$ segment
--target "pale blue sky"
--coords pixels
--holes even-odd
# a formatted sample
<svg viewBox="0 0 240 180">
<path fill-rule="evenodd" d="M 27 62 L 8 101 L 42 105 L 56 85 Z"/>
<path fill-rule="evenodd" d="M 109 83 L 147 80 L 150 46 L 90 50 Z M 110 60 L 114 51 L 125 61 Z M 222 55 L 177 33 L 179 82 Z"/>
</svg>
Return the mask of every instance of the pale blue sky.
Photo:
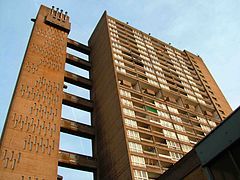
<svg viewBox="0 0 240 180">
<path fill-rule="evenodd" d="M 71 0 L 65 1 L 59 0 L 55 1 L 45 0 L 21 0 L 23 1 L 12 0 L 6 1 L 0 0 L 0 77 L 0 133 L 3 126 L 17 77 L 33 24 L 30 19 L 35 17 L 39 8 L 40 4 L 58 7 L 68 11 L 72 25 L 72 30 L 69 37 L 86 44 L 94 28 L 104 11 L 107 10 L 108 14 L 141 30 L 147 33 L 150 32 L 153 36 L 166 42 L 171 42 L 172 45 L 182 50 L 186 49 L 202 57 L 233 109 L 239 105 L 240 93 L 240 63 L 239 59 L 240 55 L 240 37 L 239 33 L 240 25 L 240 1 L 236 0 L 197 0 L 193 1 L 189 0 L 156 0 L 120 1 L 116 0 L 108 1 L 100 0 L 96 1 L 92 0 Z M 92 179 L 92 175 L 84 173 L 82 179 L 87 180 Z M 86 150 L 84 148 L 85 142 L 80 140 L 81 143 L 79 147 L 84 154 Z M 83 96 L 88 96 L 87 92 L 82 91 Z M 79 72 L 85 75 L 85 72 Z"/>
</svg>

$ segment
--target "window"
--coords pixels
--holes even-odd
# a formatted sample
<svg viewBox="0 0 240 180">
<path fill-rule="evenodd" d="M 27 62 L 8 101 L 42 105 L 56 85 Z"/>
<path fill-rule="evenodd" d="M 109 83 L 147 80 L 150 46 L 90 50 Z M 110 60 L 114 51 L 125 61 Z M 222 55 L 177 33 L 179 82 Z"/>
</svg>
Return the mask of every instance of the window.
<svg viewBox="0 0 240 180">
<path fill-rule="evenodd" d="M 116 69 L 117 71 L 122 73 L 125 74 L 126 74 L 126 70 L 124 68 L 120 67 L 117 66 Z"/>
<path fill-rule="evenodd" d="M 208 121 L 210 126 L 215 127 L 216 127 L 216 123 L 212 121 L 208 120 L 210 121 Z"/>
<path fill-rule="evenodd" d="M 124 118 L 126 126 L 137 128 L 137 122 L 133 120 L 125 118 L 125 120 Z"/>
<path fill-rule="evenodd" d="M 142 145 L 137 143 L 129 142 L 128 141 L 130 151 L 134 152 L 143 153 Z"/>
<path fill-rule="evenodd" d="M 111 40 L 117 42 L 121 42 L 119 40 L 113 37 L 111 37 Z"/>
<path fill-rule="evenodd" d="M 173 141 L 167 140 L 166 140 L 168 148 L 178 149 L 179 151 L 180 147 L 179 143 Z"/>
<path fill-rule="evenodd" d="M 146 45 L 147 47 L 154 50 L 154 47 L 147 44 Z M 157 54 L 153 51 L 150 50 L 148 51 L 152 51 L 150 52 Z"/>
<path fill-rule="evenodd" d="M 184 87 L 185 92 L 187 92 L 189 94 L 193 95 L 194 94 L 192 90 L 185 88 Z"/>
<path fill-rule="evenodd" d="M 132 110 L 125 108 L 123 108 L 123 114 L 128 116 L 135 117 L 135 112 Z"/>
<path fill-rule="evenodd" d="M 116 59 L 114 60 L 115 64 L 116 64 L 120 66 L 124 66 L 123 67 L 125 66 L 124 63 L 125 62 L 120 61 Z"/>
<path fill-rule="evenodd" d="M 133 105 L 132 101 L 124 99 L 121 99 L 123 105 L 131 107 L 133 107 Z"/>
<path fill-rule="evenodd" d="M 181 81 L 187 82 L 188 82 L 186 78 L 181 76 L 179 77 Z M 182 82 L 182 83 L 183 83 L 184 82 Z"/>
<path fill-rule="evenodd" d="M 162 109 L 167 110 L 167 108 L 165 104 L 159 103 L 155 101 L 154 104 L 155 102 L 155 106 Z"/>
<path fill-rule="evenodd" d="M 167 127 L 173 129 L 173 127 L 172 123 L 167 121 L 161 120 L 160 119 L 160 124 L 165 127 Z"/>
<path fill-rule="evenodd" d="M 138 39 L 134 40 L 137 42 L 137 46 L 142 48 L 142 49 L 146 50 L 145 46 L 144 48 L 144 43 L 138 40 Z M 134 35 L 134 37 L 139 38 L 138 36 Z"/>
<path fill-rule="evenodd" d="M 199 103 L 204 104 L 206 104 L 204 100 L 198 99 Z"/>
<path fill-rule="evenodd" d="M 120 95 L 130 98 L 131 98 L 131 93 L 125 90 L 120 89 Z"/>
<path fill-rule="evenodd" d="M 138 170 L 134 170 L 134 179 L 137 180 L 148 180 L 148 176 L 147 172 Z"/>
<path fill-rule="evenodd" d="M 137 44 L 138 47 L 143 50 L 146 51 L 146 49 L 143 45 Z M 142 44 L 142 43 L 141 42 L 141 44 Z M 140 51 L 141 51 L 141 50 L 140 49 Z"/>
<path fill-rule="evenodd" d="M 157 71 L 156 70 L 156 74 L 160 77 L 165 77 L 164 73 Z"/>
<path fill-rule="evenodd" d="M 137 140 L 140 140 L 140 136 L 138 132 L 130 130 L 127 130 L 127 134 L 129 138 Z"/>
<path fill-rule="evenodd" d="M 123 57 L 122 56 L 115 53 L 113 53 L 113 54 L 115 58 L 123 60 Z"/>
<path fill-rule="evenodd" d="M 193 90 L 197 91 L 198 93 L 199 91 L 200 90 L 196 87 L 192 86 Z"/>
<path fill-rule="evenodd" d="M 181 144 L 181 147 L 184 153 L 185 151 L 186 153 L 190 151 L 192 148 L 193 147 L 183 144 Z"/>
<path fill-rule="evenodd" d="M 113 23 L 111 24 L 116 24 L 116 22 L 114 20 L 110 19 L 107 20 L 111 23 L 108 23 L 110 24 Z"/>
<path fill-rule="evenodd" d="M 155 80 L 157 79 L 155 75 L 151 74 L 152 73 L 145 72 L 146 76 Z"/>
<path fill-rule="evenodd" d="M 178 153 L 173 152 L 169 152 L 172 160 L 177 161 L 183 157 L 183 155 Z"/>
<path fill-rule="evenodd" d="M 165 47 L 166 49 L 172 52 L 173 52 L 173 51 L 170 47 L 166 46 Z"/>
<path fill-rule="evenodd" d="M 162 71 L 162 68 L 158 66 L 157 65 L 153 65 L 154 68 L 159 71 Z M 160 63 L 156 61 L 154 61 L 155 63 L 156 64 L 160 65 Z"/>
<path fill-rule="evenodd" d="M 180 59 L 179 62 L 184 65 L 186 64 L 183 60 L 183 58 L 177 57 Z"/>
<path fill-rule="evenodd" d="M 161 83 L 163 83 L 167 84 L 167 81 L 165 79 L 158 77 L 158 81 Z"/>
<path fill-rule="evenodd" d="M 113 42 L 112 44 L 113 46 L 118 48 L 121 49 L 122 49 L 122 46 L 120 44 L 116 43 Z M 117 34 L 117 30 L 112 29 L 112 31 L 116 32 Z"/>
<path fill-rule="evenodd" d="M 148 66 L 150 66 L 151 67 L 152 66 L 151 63 L 148 62 L 150 61 L 150 58 L 148 58 L 147 56 L 144 56 L 144 55 L 140 54 L 140 57 L 143 59 L 144 59 L 144 60 L 142 60 L 142 62 L 143 64 L 148 65 L 148 66 L 144 66 L 144 69 L 146 69 L 149 70 L 151 72 L 151 70 L 148 69 L 149 68 Z M 144 51 L 143 51 L 144 52 Z M 145 60 L 146 60 L 146 61 Z"/>
<path fill-rule="evenodd" d="M 181 56 L 181 53 L 175 50 L 175 53 L 180 56 Z"/>
<path fill-rule="evenodd" d="M 209 127 L 201 124 L 200 125 L 203 131 L 208 132 L 212 131 L 211 130 Z"/>
<path fill-rule="evenodd" d="M 197 101 L 197 100 L 194 96 L 187 94 L 187 97 L 192 100 Z"/>
<path fill-rule="evenodd" d="M 174 121 L 181 122 L 182 122 L 182 119 L 180 117 L 173 115 L 171 115 L 171 117 Z"/>
<path fill-rule="evenodd" d="M 134 33 L 134 37 L 135 37 L 137 42 L 141 44 L 144 45 L 143 41 L 142 43 L 143 39 L 141 37 L 141 35 L 137 34 L 139 35 L 135 35 Z M 140 40 L 141 41 L 139 41 L 139 40 Z M 137 41 L 137 40 L 138 40 L 138 41 Z"/>
<path fill-rule="evenodd" d="M 172 63 L 173 63 L 179 66 L 180 67 L 181 66 L 180 63 L 176 62 L 178 61 L 177 58 L 173 57 L 174 56 L 169 56 L 171 59 Z"/>
<path fill-rule="evenodd" d="M 179 125 L 174 124 L 175 129 L 179 131 L 186 132 L 184 127 Z"/>
<path fill-rule="evenodd" d="M 183 68 L 188 69 L 187 66 L 183 65 L 182 66 Z"/>
<path fill-rule="evenodd" d="M 173 113 L 179 114 L 178 109 L 168 106 L 168 110 Z"/>
<path fill-rule="evenodd" d="M 164 89 L 170 90 L 169 86 L 165 85 L 160 83 L 160 87 Z"/>
<path fill-rule="evenodd" d="M 150 89 L 146 89 L 145 92 L 146 93 L 150 95 L 155 96 L 155 91 L 154 91 Z"/>
<path fill-rule="evenodd" d="M 148 55 L 146 51 L 144 50 L 138 49 L 138 51 L 142 54 L 146 56 Z"/>
<path fill-rule="evenodd" d="M 174 56 L 176 55 L 172 52 L 168 50 L 167 49 L 167 53 L 170 55 Z"/>
<path fill-rule="evenodd" d="M 142 50 L 138 51 L 142 53 L 141 55 L 140 53 L 140 57 L 143 59 L 145 59 L 143 60 L 142 59 L 142 62 L 143 64 L 151 66 L 151 65 L 148 61 L 150 61 L 150 58 L 146 57 L 149 55 L 144 51 L 140 51 Z M 143 56 L 143 54 L 144 54 L 144 55 Z M 145 61 L 144 60 L 145 60 L 147 60 Z"/>
<path fill-rule="evenodd" d="M 167 84 L 167 81 L 165 79 L 158 77 L 158 81 L 161 83 L 163 83 Z"/>
<path fill-rule="evenodd" d="M 188 137 L 184 135 L 178 134 L 177 135 L 180 141 L 189 142 L 190 142 Z"/>
<path fill-rule="evenodd" d="M 157 82 L 158 81 L 151 80 L 153 79 L 148 79 L 148 83 L 149 83 L 153 85 L 158 87 L 159 86 Z"/>
<path fill-rule="evenodd" d="M 176 73 L 180 74 L 181 76 L 185 76 L 184 75 L 181 71 L 177 70 L 176 69 Z M 182 77 L 183 78 L 179 78 L 182 80 L 187 81 L 187 79 Z"/>
<path fill-rule="evenodd" d="M 193 77 L 188 75 L 186 75 L 188 79 L 193 80 Z"/>
<path fill-rule="evenodd" d="M 145 159 L 142 157 L 137 156 L 133 155 L 131 155 L 131 161 L 133 165 L 142 167 L 146 167 L 145 163 Z"/>
<path fill-rule="evenodd" d="M 191 74 L 188 70 L 184 69 L 184 71 L 186 74 L 191 75 Z"/>
<path fill-rule="evenodd" d="M 169 119 L 169 114 L 165 112 L 158 110 L 157 111 L 158 116 L 159 116 Z"/>
<path fill-rule="evenodd" d="M 200 123 L 207 124 L 207 123 L 206 119 L 201 117 L 197 116 L 197 120 L 198 119 Z"/>
<path fill-rule="evenodd" d="M 203 98 L 201 94 L 196 92 L 195 91 L 195 95 L 198 97 Z"/>
<path fill-rule="evenodd" d="M 183 85 L 189 88 L 190 88 L 190 85 L 188 83 L 182 82 L 181 82 Z"/>
<path fill-rule="evenodd" d="M 183 60 L 183 58 L 181 56 L 177 55 L 178 59 Z M 183 64 L 185 64 L 185 62 L 183 61 L 180 62 Z"/>
<path fill-rule="evenodd" d="M 175 139 L 177 139 L 176 134 L 173 132 L 166 130 L 163 129 L 163 132 L 164 136 L 169 137 Z"/>
<path fill-rule="evenodd" d="M 189 83 L 196 86 L 196 83 L 190 80 L 189 79 Z"/>
<path fill-rule="evenodd" d="M 150 54 L 151 59 L 153 59 L 158 60 L 158 57 L 155 55 Z M 151 60 L 153 61 L 155 60 Z"/>
<path fill-rule="evenodd" d="M 122 54 L 122 51 L 116 48 L 112 48 L 114 52 L 121 54 Z M 111 34 L 115 34 L 115 33 L 111 33 Z M 116 34 L 117 36 L 118 38 L 118 35 Z"/>
</svg>

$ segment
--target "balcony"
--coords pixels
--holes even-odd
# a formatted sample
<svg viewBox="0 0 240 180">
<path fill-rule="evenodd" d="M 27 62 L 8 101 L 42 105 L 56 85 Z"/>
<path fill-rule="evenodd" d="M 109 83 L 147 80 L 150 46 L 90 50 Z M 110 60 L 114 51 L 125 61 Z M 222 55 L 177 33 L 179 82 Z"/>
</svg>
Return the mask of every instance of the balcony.
<svg viewBox="0 0 240 180">
<path fill-rule="evenodd" d="M 87 100 L 83 98 L 67 93 L 64 93 L 63 96 L 63 104 L 71 106 L 77 108 L 90 112 L 93 110 L 93 104 L 91 100 Z"/>
<path fill-rule="evenodd" d="M 72 134 L 86 138 L 92 138 L 90 139 L 94 138 L 95 134 L 95 131 L 93 127 L 91 126 L 76 122 L 68 119 L 62 118 L 61 123 L 61 132 L 65 132 L 66 133 Z"/>
<path fill-rule="evenodd" d="M 91 157 L 78 154 L 77 154 L 70 152 L 60 150 L 58 156 L 58 165 L 64 167 L 72 168 L 87 171 L 96 171 L 97 167 L 97 164 L 96 159 Z"/>
<path fill-rule="evenodd" d="M 88 89 L 89 90 L 91 89 L 92 85 L 92 84 L 91 80 L 88 79 L 77 75 L 67 71 L 65 71 L 64 77 L 64 81 L 67 82 L 68 82 L 77 86 Z"/>
<path fill-rule="evenodd" d="M 67 43 L 67 47 L 68 47 L 72 49 L 76 50 L 83 53 L 87 55 L 90 55 L 90 48 L 87 46 L 78 42 L 68 38 Z"/>
<path fill-rule="evenodd" d="M 86 70 L 88 70 L 88 72 L 91 68 L 91 64 L 87 61 L 83 59 L 76 56 L 72 55 L 68 53 L 67 52 L 66 63 L 67 63 L 83 69 Z"/>
</svg>

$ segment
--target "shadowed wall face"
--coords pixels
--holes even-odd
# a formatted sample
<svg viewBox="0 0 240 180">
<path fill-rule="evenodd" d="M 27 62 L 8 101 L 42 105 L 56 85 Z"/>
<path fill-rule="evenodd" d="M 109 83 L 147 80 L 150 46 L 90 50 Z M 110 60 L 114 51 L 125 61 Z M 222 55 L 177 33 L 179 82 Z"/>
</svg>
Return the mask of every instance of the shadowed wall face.
<svg viewBox="0 0 240 180">
<path fill-rule="evenodd" d="M 41 6 L 34 25 L 18 79 L 14 94 L 8 114 L 1 141 L 0 179 L 57 179 L 57 172 L 60 126 L 64 75 L 64 68 L 66 57 L 67 36 L 70 30 L 69 17 L 61 12 Z"/>
<path fill-rule="evenodd" d="M 92 66 L 91 74 L 93 86 L 92 91 L 92 95 L 94 103 L 93 119 L 97 120 L 96 121 L 97 133 L 97 147 L 98 165 L 99 179 L 121 179 L 125 180 L 128 179 L 132 179 L 130 165 L 128 157 L 127 145 L 126 144 L 124 128 L 121 115 L 121 111 L 120 102 L 118 94 L 117 83 L 112 57 L 110 40 L 107 21 L 109 20 L 105 12 L 102 17 L 94 31 L 89 41 L 89 47 L 91 48 L 90 59 Z"/>
</svg>

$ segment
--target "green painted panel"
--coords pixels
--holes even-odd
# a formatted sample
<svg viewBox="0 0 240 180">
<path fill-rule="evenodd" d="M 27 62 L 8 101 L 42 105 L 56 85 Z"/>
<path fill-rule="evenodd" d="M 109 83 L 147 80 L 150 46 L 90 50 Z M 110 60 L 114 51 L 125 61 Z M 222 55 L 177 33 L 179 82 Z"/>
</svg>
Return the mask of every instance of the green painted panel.
<svg viewBox="0 0 240 180">
<path fill-rule="evenodd" d="M 157 115 L 157 110 L 151 107 L 147 106 L 145 106 L 147 111 L 149 111 L 153 113 L 156 113 Z"/>
</svg>

